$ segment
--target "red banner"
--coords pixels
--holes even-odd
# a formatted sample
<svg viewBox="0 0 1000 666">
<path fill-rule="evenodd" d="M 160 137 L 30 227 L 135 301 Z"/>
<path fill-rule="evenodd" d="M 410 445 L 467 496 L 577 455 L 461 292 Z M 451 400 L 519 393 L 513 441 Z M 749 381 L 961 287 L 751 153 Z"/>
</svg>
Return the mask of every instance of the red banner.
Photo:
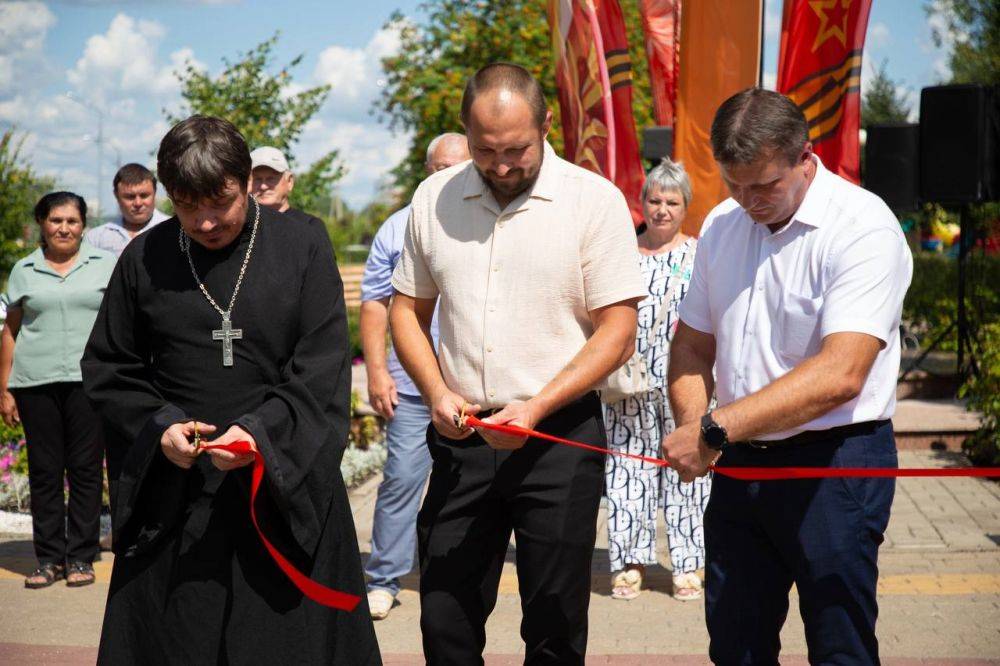
<svg viewBox="0 0 1000 666">
<path fill-rule="evenodd" d="M 624 20 L 617 0 L 549 0 L 548 17 L 552 34 L 566 159 L 606 177 L 617 185 L 626 196 L 636 226 L 642 222 L 640 195 L 645 176 L 642 165 L 632 111 L 632 74 Z"/>
<path fill-rule="evenodd" d="M 862 53 L 871 4 L 871 0 L 785 0 L 778 68 L 777 89 L 791 98 L 803 111 L 809 123 L 809 135 L 815 150 L 827 168 L 855 183 L 859 183 L 860 150 L 859 141 L 860 119 L 860 84 Z"/>
<path fill-rule="evenodd" d="M 638 0 L 643 22 L 655 119 L 658 126 L 673 127 L 677 94 L 677 77 L 679 70 L 681 0 Z"/>
</svg>

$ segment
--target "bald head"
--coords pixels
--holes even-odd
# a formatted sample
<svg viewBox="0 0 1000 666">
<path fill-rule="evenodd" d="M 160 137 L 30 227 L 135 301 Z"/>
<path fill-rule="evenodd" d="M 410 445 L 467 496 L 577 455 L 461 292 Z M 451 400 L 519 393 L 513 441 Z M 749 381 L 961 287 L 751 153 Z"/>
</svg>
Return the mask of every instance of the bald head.
<svg viewBox="0 0 1000 666">
<path fill-rule="evenodd" d="M 467 140 L 465 136 L 459 133 L 450 132 L 435 137 L 428 145 L 425 166 L 428 175 L 432 174 L 470 159 Z"/>
<path fill-rule="evenodd" d="M 507 107 L 517 96 L 527 104 L 535 127 L 540 129 L 545 125 L 548 115 L 545 98 L 540 84 L 526 69 L 518 65 L 506 63 L 493 63 L 480 69 L 468 80 L 463 96 L 461 108 L 461 119 L 467 127 L 472 107 L 479 97 L 489 97 L 491 103 Z"/>
</svg>

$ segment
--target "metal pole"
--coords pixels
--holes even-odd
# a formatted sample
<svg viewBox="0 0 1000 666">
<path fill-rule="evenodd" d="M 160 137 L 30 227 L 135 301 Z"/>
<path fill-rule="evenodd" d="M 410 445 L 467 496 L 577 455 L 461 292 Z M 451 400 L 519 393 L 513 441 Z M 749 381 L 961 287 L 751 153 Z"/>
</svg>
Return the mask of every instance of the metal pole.
<svg viewBox="0 0 1000 666">
<path fill-rule="evenodd" d="M 101 195 L 103 187 L 103 177 L 102 173 L 103 159 L 103 113 L 94 107 L 98 117 L 97 157 L 98 162 L 97 167 L 97 215 L 94 216 L 99 220 L 102 212 Z"/>
<path fill-rule="evenodd" d="M 958 281 L 957 324 L 958 332 L 958 341 L 957 352 L 958 372 L 964 379 L 965 373 L 965 346 L 968 333 L 965 297 L 966 285 L 966 269 L 967 255 L 971 239 L 972 231 L 969 216 L 969 205 L 963 205 L 960 211 L 960 223 L 959 250 L 957 267 Z"/>
</svg>

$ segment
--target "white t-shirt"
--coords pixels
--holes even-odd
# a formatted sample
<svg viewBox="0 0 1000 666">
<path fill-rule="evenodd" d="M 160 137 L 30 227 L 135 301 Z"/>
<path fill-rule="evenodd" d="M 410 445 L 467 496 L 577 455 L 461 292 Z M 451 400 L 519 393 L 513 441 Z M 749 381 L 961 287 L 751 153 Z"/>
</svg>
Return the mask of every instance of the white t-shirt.
<svg viewBox="0 0 1000 666">
<path fill-rule="evenodd" d="M 903 300 L 912 276 L 912 257 L 896 217 L 880 198 L 830 172 L 817 160 L 817 173 L 792 221 L 776 233 L 757 223 L 731 198 L 720 204 L 708 215 L 699 244 L 691 285 L 680 307 L 680 318 L 693 329 L 716 336 L 717 397 L 722 407 L 765 387 L 820 350 L 822 339 L 835 332 L 857 332 L 872 335 L 884 343 L 859 396 L 798 428 L 761 437 L 764 441 L 782 439 L 806 430 L 822 430 L 853 423 L 892 418 L 895 408 L 895 390 L 900 361 L 899 326 Z"/>
</svg>

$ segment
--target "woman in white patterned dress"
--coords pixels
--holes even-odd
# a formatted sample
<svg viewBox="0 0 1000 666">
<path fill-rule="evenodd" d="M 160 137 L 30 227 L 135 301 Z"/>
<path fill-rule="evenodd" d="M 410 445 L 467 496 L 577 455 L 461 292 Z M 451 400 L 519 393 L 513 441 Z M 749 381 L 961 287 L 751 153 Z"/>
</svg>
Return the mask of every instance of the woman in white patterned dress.
<svg viewBox="0 0 1000 666">
<path fill-rule="evenodd" d="M 660 457 L 661 438 L 675 428 L 667 398 L 667 375 L 669 344 L 678 321 L 677 308 L 688 287 L 697 241 L 680 231 L 691 197 L 690 181 L 682 166 L 667 159 L 650 172 L 642 190 L 643 212 L 646 229 L 638 238 L 642 268 L 649 294 L 640 304 L 636 339 L 637 351 L 645 356 L 649 370 L 649 391 L 604 406 L 609 448 L 643 456 Z M 692 483 L 681 483 L 675 470 L 628 458 L 608 455 L 606 465 L 606 492 L 608 499 L 609 555 L 612 574 L 612 596 L 617 599 L 632 599 L 640 593 L 646 565 L 656 563 L 656 521 L 658 508 L 663 507 L 672 568 L 674 597 L 683 601 L 702 597 L 701 571 L 705 565 L 702 521 L 711 486 L 711 474 Z M 662 322 L 649 345 L 651 329 L 659 318 Z M 662 307 L 668 308 L 665 318 L 659 314 Z"/>
</svg>

